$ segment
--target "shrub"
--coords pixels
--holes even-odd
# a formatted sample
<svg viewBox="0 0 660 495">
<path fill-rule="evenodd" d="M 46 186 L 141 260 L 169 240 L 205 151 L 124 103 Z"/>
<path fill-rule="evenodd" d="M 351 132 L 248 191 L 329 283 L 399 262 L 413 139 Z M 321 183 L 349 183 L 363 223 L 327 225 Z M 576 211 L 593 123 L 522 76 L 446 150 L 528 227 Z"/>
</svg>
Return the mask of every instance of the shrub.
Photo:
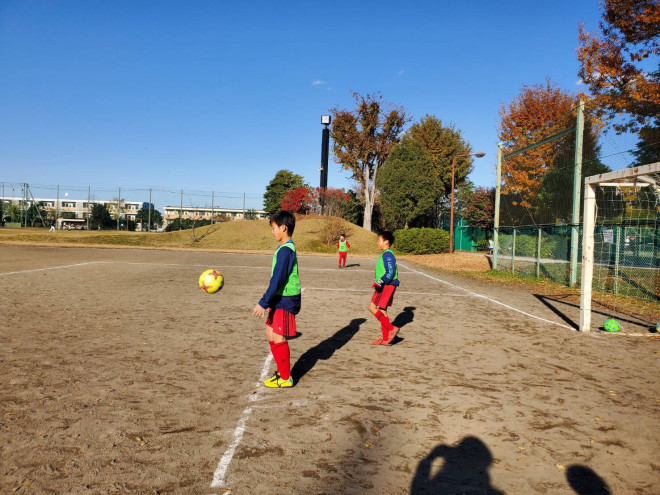
<svg viewBox="0 0 660 495">
<path fill-rule="evenodd" d="M 337 242 L 341 234 L 344 233 L 348 236 L 350 233 L 350 229 L 346 230 L 345 222 L 341 218 L 335 217 L 325 217 L 323 224 L 323 228 L 320 233 L 319 237 L 321 242 L 326 246 L 333 245 Z"/>
<path fill-rule="evenodd" d="M 477 251 L 488 251 L 489 249 L 489 241 L 485 239 L 484 239 L 477 241 L 476 246 Z"/>
<path fill-rule="evenodd" d="M 395 246 L 397 250 L 405 253 L 418 254 L 428 254 L 448 252 L 449 248 L 449 233 L 441 229 L 423 228 L 409 228 L 411 229 L 398 230 L 394 233 L 395 237 Z"/>
</svg>

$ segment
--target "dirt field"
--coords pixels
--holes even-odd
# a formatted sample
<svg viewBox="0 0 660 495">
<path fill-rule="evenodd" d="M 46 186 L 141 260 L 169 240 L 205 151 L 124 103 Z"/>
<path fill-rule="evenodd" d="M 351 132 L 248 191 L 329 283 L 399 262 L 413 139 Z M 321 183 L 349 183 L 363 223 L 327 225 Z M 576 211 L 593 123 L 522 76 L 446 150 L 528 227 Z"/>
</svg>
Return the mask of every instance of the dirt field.
<svg viewBox="0 0 660 495">
<path fill-rule="evenodd" d="M 403 261 L 400 267 L 401 284 L 391 314 L 401 329 L 399 340 L 391 347 L 370 345 L 380 332 L 376 321 L 367 311 L 375 261 L 348 257 L 349 268 L 339 271 L 333 257 L 299 257 L 304 303 L 298 319 L 299 336 L 291 341 L 294 389 L 268 390 L 258 382 L 274 369 L 263 334 L 263 323 L 250 314 L 267 285 L 271 256 L 192 252 L 0 246 L 0 493 L 21 493 L 342 494 L 657 494 L 660 483 L 660 385 L 657 379 L 660 339 L 571 331 L 579 311 L 574 307 L 524 291 L 421 270 Z M 226 275 L 226 287 L 216 295 L 205 294 L 197 286 L 198 274 L 214 266 Z M 623 325 L 637 332 L 645 331 L 631 320 Z"/>
</svg>

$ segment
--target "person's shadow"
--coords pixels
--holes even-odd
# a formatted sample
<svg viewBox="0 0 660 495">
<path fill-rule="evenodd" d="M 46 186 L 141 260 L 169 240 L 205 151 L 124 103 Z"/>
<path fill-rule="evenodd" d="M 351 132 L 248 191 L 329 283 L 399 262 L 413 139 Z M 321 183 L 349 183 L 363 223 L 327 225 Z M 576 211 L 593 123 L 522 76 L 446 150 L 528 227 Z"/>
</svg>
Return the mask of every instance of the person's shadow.
<svg viewBox="0 0 660 495">
<path fill-rule="evenodd" d="M 579 465 L 573 465 L 568 467 L 566 474 L 567 480 L 574 491 L 579 495 L 611 495 L 612 493 L 607 483 L 591 469 L 585 466 Z"/>
<path fill-rule="evenodd" d="M 404 307 L 403 311 L 397 315 L 391 323 L 400 329 L 406 325 L 412 322 L 414 318 L 414 311 L 416 307 L 408 306 Z M 396 344 L 404 339 L 401 337 L 397 336 L 392 340 L 392 345 Z"/>
<path fill-rule="evenodd" d="M 488 469 L 493 459 L 490 449 L 479 439 L 472 436 L 464 437 L 456 446 L 439 445 L 432 450 L 429 455 L 420 461 L 411 484 L 410 495 L 478 495 L 505 495 L 491 486 Z M 432 463 L 439 458 L 444 458 L 444 463 L 441 469 L 433 476 L 432 471 Z"/>
<path fill-rule="evenodd" d="M 305 374 L 315 366 L 319 359 L 324 360 L 330 359 L 336 350 L 342 347 L 353 338 L 355 334 L 359 331 L 360 325 L 367 320 L 363 318 L 358 318 L 352 320 L 348 325 L 339 330 L 330 337 L 304 352 L 296 362 L 291 371 L 291 375 L 295 383 L 299 382 Z"/>
</svg>

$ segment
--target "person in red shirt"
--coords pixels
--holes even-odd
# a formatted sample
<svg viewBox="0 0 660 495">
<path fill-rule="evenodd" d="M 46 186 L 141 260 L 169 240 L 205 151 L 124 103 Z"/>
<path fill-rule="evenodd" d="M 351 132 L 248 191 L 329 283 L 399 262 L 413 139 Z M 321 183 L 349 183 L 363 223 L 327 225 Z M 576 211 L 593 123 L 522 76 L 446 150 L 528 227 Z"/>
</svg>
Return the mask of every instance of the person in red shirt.
<svg viewBox="0 0 660 495">
<path fill-rule="evenodd" d="M 350 249 L 350 245 L 346 239 L 345 235 L 346 234 L 342 233 L 339 240 L 337 244 L 339 255 L 339 268 L 345 267 L 346 263 L 348 250 Z"/>
</svg>

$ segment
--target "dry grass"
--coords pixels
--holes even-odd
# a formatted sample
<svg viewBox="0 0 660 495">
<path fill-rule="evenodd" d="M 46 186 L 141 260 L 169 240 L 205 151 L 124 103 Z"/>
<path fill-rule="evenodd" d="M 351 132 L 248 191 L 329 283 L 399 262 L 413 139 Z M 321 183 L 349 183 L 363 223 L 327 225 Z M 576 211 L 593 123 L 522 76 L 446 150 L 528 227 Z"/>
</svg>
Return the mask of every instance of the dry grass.
<svg viewBox="0 0 660 495">
<path fill-rule="evenodd" d="M 191 229 L 167 233 L 128 232 L 122 231 L 60 231 L 52 234 L 45 229 L 0 229 L 0 244 L 56 246 L 95 247 L 165 249 L 220 251 L 272 252 L 275 246 L 267 220 L 242 220 L 196 228 L 195 233 L 198 241 L 194 242 L 191 237 Z M 324 240 L 328 230 L 328 222 L 333 222 L 333 229 L 342 229 L 348 234 L 351 247 L 351 254 L 361 256 L 377 256 L 376 235 L 344 220 L 315 216 L 299 217 L 293 238 L 300 253 L 336 253 L 335 244 L 328 245 Z"/>
</svg>

